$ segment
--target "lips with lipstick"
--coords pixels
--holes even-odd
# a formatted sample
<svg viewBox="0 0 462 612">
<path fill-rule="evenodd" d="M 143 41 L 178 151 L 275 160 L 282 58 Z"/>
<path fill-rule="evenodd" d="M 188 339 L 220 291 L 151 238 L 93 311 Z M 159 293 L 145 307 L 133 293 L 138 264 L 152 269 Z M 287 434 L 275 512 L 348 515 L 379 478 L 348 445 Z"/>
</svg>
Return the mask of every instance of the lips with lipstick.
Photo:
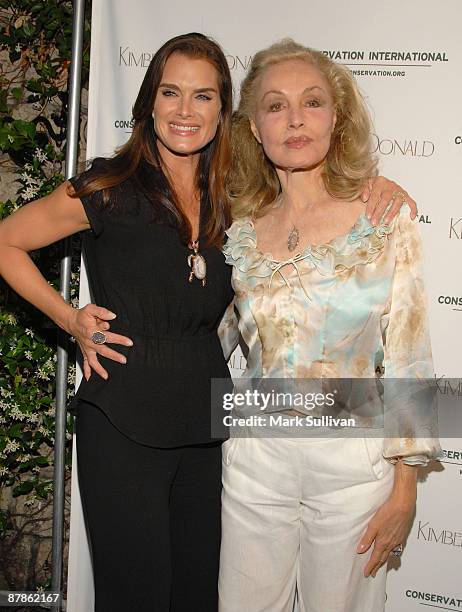
<svg viewBox="0 0 462 612">
<path fill-rule="evenodd" d="M 182 136 L 190 136 L 198 132 L 200 128 L 200 126 L 192 124 L 185 124 L 170 122 L 169 125 L 170 129 L 174 134 Z"/>
<path fill-rule="evenodd" d="M 284 141 L 284 145 L 292 149 L 299 149 L 303 148 L 311 143 L 313 139 L 303 135 L 298 136 L 293 136 Z"/>
</svg>

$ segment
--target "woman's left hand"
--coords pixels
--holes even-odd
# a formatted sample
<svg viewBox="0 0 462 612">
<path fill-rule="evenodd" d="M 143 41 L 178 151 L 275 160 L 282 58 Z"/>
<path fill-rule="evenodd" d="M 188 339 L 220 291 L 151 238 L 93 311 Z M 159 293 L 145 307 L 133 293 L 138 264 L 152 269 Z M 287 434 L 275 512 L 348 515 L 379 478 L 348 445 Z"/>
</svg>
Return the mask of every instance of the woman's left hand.
<svg viewBox="0 0 462 612">
<path fill-rule="evenodd" d="M 395 182 L 391 181 L 384 177 L 378 176 L 369 180 L 361 196 L 362 202 L 367 203 L 366 210 L 366 216 L 370 219 L 372 224 L 375 225 L 379 222 L 387 207 L 392 204 L 384 220 L 387 225 L 398 213 L 405 202 L 410 206 L 411 212 L 411 219 L 415 218 L 417 214 L 417 207 L 416 203 L 402 187 Z"/>
<path fill-rule="evenodd" d="M 376 512 L 370 521 L 365 532 L 358 545 L 356 553 L 365 554 L 373 544 L 373 550 L 370 558 L 364 569 L 364 577 L 375 576 L 380 567 L 386 563 L 392 550 L 403 543 L 406 539 L 410 529 L 414 515 L 416 500 L 416 468 L 399 463 L 395 467 L 395 482 L 394 487 L 388 499 Z"/>
</svg>

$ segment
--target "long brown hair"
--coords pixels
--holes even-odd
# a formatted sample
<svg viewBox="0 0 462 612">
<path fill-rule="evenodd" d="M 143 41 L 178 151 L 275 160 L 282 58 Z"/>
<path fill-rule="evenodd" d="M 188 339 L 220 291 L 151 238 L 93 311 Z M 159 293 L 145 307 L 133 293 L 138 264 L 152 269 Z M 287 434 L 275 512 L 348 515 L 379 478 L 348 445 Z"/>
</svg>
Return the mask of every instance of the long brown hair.
<svg viewBox="0 0 462 612">
<path fill-rule="evenodd" d="M 215 138 L 201 151 L 196 176 L 196 185 L 201 195 L 201 212 L 205 221 L 202 230 L 206 245 L 221 246 L 224 231 L 230 224 L 229 204 L 225 184 L 231 161 L 230 140 L 232 105 L 232 83 L 229 68 L 223 52 L 216 42 L 200 33 L 191 33 L 175 37 L 166 42 L 155 54 L 146 72 L 133 108 L 133 132 L 128 141 L 118 149 L 113 157 L 99 161 L 96 172 L 89 175 L 71 195 L 77 197 L 86 196 L 97 191 L 102 191 L 104 205 L 108 205 L 110 189 L 129 179 L 147 196 L 161 217 L 167 216 L 177 226 L 182 240 L 186 242 L 190 239 L 192 228 L 177 199 L 174 188 L 164 171 L 156 140 L 152 111 L 166 62 L 172 53 L 178 52 L 189 57 L 208 60 L 217 69 L 221 106 L 221 116 Z"/>
</svg>

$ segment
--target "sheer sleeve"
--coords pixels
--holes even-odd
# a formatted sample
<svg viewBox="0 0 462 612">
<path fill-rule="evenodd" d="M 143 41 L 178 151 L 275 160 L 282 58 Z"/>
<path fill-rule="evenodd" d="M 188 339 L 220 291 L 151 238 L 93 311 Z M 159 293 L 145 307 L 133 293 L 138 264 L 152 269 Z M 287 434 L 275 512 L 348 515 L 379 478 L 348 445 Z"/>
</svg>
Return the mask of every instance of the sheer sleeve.
<svg viewBox="0 0 462 612">
<path fill-rule="evenodd" d="M 85 210 L 91 229 L 96 237 L 100 235 L 104 229 L 103 199 L 101 191 L 97 191 L 85 196 L 80 196 L 80 199 Z M 103 159 L 101 158 L 95 158 L 87 170 L 69 179 L 69 181 L 74 189 L 77 190 L 81 188 L 85 179 L 91 178 L 92 174 L 96 171 L 100 170 L 102 165 Z"/>
<path fill-rule="evenodd" d="M 239 334 L 238 321 L 233 300 L 228 306 L 218 327 L 218 334 L 222 347 L 224 356 L 227 362 L 231 355 L 236 348 L 239 342 Z"/>
<path fill-rule="evenodd" d="M 391 297 L 381 320 L 384 339 L 385 393 L 385 434 L 384 457 L 394 463 L 400 458 L 407 464 L 425 464 L 441 455 L 437 429 L 434 375 L 426 297 L 423 279 L 422 245 L 417 223 L 410 220 L 407 208 L 403 207 L 398 219 L 394 234 L 396 253 L 394 276 Z"/>
</svg>

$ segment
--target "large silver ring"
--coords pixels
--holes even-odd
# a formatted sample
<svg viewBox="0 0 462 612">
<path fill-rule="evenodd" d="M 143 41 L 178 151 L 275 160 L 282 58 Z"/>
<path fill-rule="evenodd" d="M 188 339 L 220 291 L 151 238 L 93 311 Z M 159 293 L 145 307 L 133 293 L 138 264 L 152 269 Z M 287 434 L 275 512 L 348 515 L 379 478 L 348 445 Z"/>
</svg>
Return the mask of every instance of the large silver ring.
<svg viewBox="0 0 462 612">
<path fill-rule="evenodd" d="M 402 555 L 403 550 L 403 546 L 401 545 L 399 545 L 392 549 L 391 554 L 398 557 Z"/>
<path fill-rule="evenodd" d="M 96 331 L 92 333 L 91 338 L 92 342 L 98 345 L 105 344 L 107 340 L 106 336 L 103 332 L 99 331 Z"/>
</svg>

